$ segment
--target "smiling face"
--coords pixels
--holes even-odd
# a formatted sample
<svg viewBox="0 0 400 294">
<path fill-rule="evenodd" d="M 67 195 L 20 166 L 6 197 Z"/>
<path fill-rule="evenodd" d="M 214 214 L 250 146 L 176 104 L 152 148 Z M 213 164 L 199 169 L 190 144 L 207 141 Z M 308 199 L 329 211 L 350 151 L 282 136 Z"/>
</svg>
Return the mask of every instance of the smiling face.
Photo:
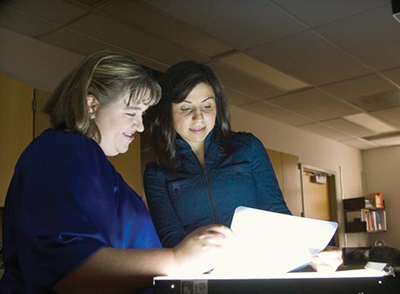
<svg viewBox="0 0 400 294">
<path fill-rule="evenodd" d="M 118 154 L 127 152 L 129 145 L 134 139 L 134 132 L 142 132 L 144 128 L 142 119 L 143 113 L 147 110 L 148 106 L 142 103 L 138 104 L 134 104 L 131 99 L 130 105 L 127 105 L 129 98 L 128 92 L 115 102 L 114 102 L 104 106 L 99 105 L 98 99 L 91 95 L 87 96 L 88 108 L 93 110 L 93 114 L 95 122 L 101 133 L 101 140 L 99 144 L 102 149 L 107 156 L 114 156 Z"/>
<path fill-rule="evenodd" d="M 214 92 L 211 86 L 204 83 L 199 83 L 194 87 L 185 100 L 179 103 L 172 103 L 172 117 L 175 131 L 195 150 L 204 146 L 204 141 L 206 137 L 213 128 L 215 124 L 217 111 Z"/>
</svg>

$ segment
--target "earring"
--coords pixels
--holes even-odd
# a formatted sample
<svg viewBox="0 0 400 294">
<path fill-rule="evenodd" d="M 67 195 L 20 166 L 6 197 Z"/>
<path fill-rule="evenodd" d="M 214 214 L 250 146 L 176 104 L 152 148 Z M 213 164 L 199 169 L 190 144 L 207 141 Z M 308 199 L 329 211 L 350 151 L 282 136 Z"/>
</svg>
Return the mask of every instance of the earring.
<svg viewBox="0 0 400 294">
<path fill-rule="evenodd" d="M 93 110 L 92 107 L 89 111 L 89 113 L 90 119 L 94 119 L 95 117 L 95 115 Z"/>
</svg>

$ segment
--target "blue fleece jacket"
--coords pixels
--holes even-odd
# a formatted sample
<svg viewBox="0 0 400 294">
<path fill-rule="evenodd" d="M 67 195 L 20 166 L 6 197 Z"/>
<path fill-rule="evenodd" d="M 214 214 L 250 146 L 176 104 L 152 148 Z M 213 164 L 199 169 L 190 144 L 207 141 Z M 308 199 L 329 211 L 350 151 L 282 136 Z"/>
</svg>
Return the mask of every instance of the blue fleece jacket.
<svg viewBox="0 0 400 294">
<path fill-rule="evenodd" d="M 160 239 L 165 247 L 173 247 L 192 231 L 199 227 L 215 223 L 230 226 L 234 211 L 238 206 L 244 206 L 276 212 L 290 214 L 282 195 L 273 169 L 265 149 L 260 140 L 250 133 L 236 133 L 231 137 L 232 152 L 229 156 L 224 155 L 223 148 L 227 143 L 223 140 L 218 131 L 213 131 L 206 138 L 205 168 L 203 169 L 188 143 L 179 138 L 177 142 L 177 150 L 175 160 L 176 173 L 169 172 L 155 162 L 149 163 L 146 167 L 144 178 L 145 191 L 151 215 Z"/>
</svg>

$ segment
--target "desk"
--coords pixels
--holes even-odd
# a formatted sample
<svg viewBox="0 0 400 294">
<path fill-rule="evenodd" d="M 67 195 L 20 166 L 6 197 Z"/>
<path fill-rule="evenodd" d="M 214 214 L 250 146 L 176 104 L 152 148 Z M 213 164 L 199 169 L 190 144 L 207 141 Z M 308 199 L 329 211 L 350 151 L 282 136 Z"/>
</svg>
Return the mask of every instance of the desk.
<svg viewBox="0 0 400 294">
<path fill-rule="evenodd" d="M 182 279 L 154 278 L 154 284 L 155 294 L 228 294 L 232 293 L 236 294 L 265 294 L 269 293 L 278 294 L 315 294 L 319 293 L 330 294 L 373 294 L 377 293 L 388 294 L 399 293 L 400 285 L 400 272 L 396 276 L 374 277 L 331 278 L 296 278 L 246 279 L 220 279 L 210 278 L 192 279 L 188 278 Z"/>
</svg>

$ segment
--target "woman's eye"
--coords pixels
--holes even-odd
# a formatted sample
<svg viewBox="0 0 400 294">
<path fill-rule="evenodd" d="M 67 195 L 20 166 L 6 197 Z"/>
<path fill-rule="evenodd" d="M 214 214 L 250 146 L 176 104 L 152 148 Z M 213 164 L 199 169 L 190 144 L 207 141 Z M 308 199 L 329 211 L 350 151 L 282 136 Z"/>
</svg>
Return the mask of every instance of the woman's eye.
<svg viewBox="0 0 400 294">
<path fill-rule="evenodd" d="M 188 112 L 192 109 L 190 108 L 182 108 L 180 109 L 184 112 Z"/>
<path fill-rule="evenodd" d="M 135 117 L 136 113 L 128 113 L 126 114 L 130 117 Z"/>
<path fill-rule="evenodd" d="M 210 109 L 213 107 L 210 105 L 205 105 L 204 104 L 203 109 Z"/>
</svg>

